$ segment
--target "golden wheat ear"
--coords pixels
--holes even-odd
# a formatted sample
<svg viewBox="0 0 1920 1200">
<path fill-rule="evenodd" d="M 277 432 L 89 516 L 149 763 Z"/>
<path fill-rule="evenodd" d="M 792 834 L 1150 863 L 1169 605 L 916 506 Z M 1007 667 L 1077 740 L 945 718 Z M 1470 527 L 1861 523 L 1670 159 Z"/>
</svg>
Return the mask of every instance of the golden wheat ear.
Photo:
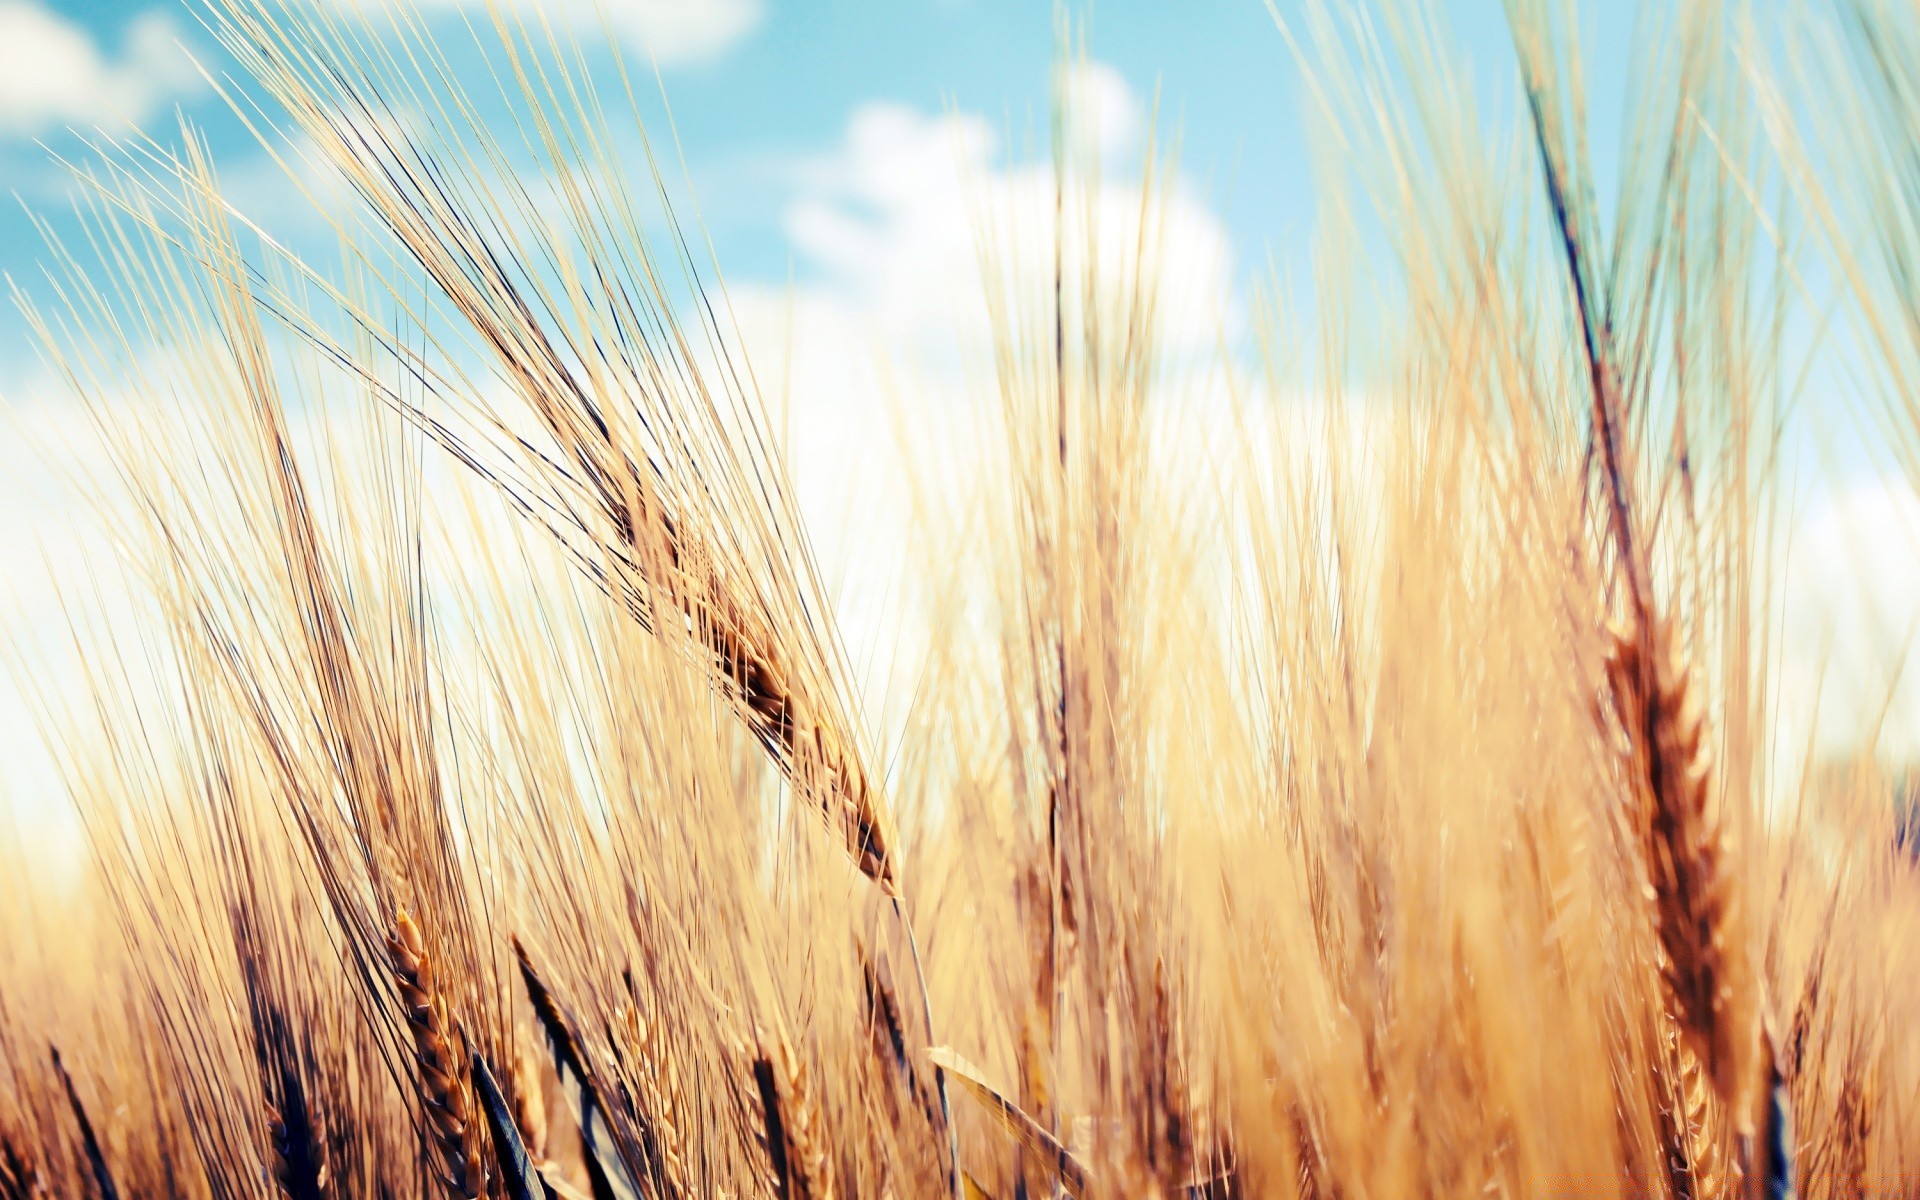
<svg viewBox="0 0 1920 1200">
<path fill-rule="evenodd" d="M 452 1195 L 468 1200 L 477 1200 L 488 1193 L 488 1180 L 472 1110 L 471 1085 L 466 1063 L 454 1045 L 454 1032 L 445 997 L 438 988 L 435 966 L 420 930 L 405 910 L 397 913 L 388 941 L 389 956 L 414 1043 L 422 1099 L 443 1163 L 443 1180 Z"/>
<path fill-rule="evenodd" d="M 1023 1110 L 986 1082 L 978 1069 L 949 1047 L 939 1046 L 928 1049 L 929 1060 L 957 1081 L 1032 1154 L 1055 1173 L 1063 1187 L 1073 1195 L 1084 1196 L 1087 1190 L 1089 1174 L 1085 1166 L 1063 1144 Z"/>
<path fill-rule="evenodd" d="M 833 1160 L 805 1068 L 784 1036 L 761 1036 L 751 1067 L 763 1118 L 765 1146 L 772 1168 L 776 1194 L 782 1200 L 828 1200 L 837 1195 Z"/>
<path fill-rule="evenodd" d="M 1607 663 L 1610 684 L 1626 737 L 1630 771 L 1636 796 L 1632 810 L 1645 861 L 1664 960 L 1662 966 L 1688 1044 L 1706 1064 L 1722 1102 L 1734 1107 L 1745 1130 L 1751 1128 L 1741 1099 L 1749 1093 L 1758 1039 L 1756 985 L 1745 941 L 1737 862 L 1716 786 L 1703 697 L 1672 623 L 1655 620 L 1645 629 L 1613 631 Z"/>
<path fill-rule="evenodd" d="M 57 1047 L 49 1046 L 53 1069 L 60 1081 L 78 1126 L 97 1200 L 119 1200 L 119 1193 L 106 1161 L 92 1122 L 64 1063 Z"/>
</svg>

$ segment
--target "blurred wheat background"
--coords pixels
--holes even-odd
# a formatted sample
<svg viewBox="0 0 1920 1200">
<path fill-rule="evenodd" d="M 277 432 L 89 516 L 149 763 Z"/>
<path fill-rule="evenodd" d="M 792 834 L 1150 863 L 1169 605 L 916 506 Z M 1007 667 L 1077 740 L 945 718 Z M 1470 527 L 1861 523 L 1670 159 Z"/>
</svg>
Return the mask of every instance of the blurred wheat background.
<svg viewBox="0 0 1920 1200">
<path fill-rule="evenodd" d="M 6 268 L 39 365 L 13 401 L 14 553 L 6 844 L 0 848 L 0 1197 L 361 1197 L 1815 1197 L 1920 1196 L 1920 835 L 1908 660 L 1920 599 L 1920 10 L 1902 0 L 1483 7 L 1395 0 L 1244 5 L 1273 109 L 1201 107 L 1246 143 L 1275 138 L 1291 184 L 1226 206 L 1288 208 L 1257 253 L 1235 242 L 1193 160 L 1179 96 L 1136 87 L 1099 56 L 1102 15 L 1055 7 L 1022 52 L 1043 101 L 1023 116 L 864 106 L 834 151 L 791 167 L 785 232 L 810 265 L 804 281 L 730 285 L 726 231 L 763 179 L 688 168 L 675 71 L 756 33 L 759 3 L 203 0 L 141 20 L 112 57 L 38 0 L 0 0 L 0 133 L 47 138 Z"/>
</svg>

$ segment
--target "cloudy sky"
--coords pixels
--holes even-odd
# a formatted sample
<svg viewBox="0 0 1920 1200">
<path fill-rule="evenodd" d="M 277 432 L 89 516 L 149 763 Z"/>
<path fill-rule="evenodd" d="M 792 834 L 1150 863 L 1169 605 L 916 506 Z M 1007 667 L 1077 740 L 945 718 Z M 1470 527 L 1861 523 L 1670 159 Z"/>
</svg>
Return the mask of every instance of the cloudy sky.
<svg viewBox="0 0 1920 1200">
<path fill-rule="evenodd" d="M 1011 153 L 1044 119 L 1048 66 L 1054 45 L 1051 5 L 1038 0 L 613 0 L 606 9 L 628 52 L 651 53 L 660 64 L 703 208 L 730 277 L 786 280 L 790 270 L 804 278 L 817 265 L 794 232 L 795 210 L 855 177 L 827 178 L 835 166 L 874 174 L 857 153 L 899 153 L 903 170 L 922 148 L 899 138 L 939 133 L 924 123 L 952 111 L 984 120 L 1003 142 L 989 153 Z M 1111 66 L 1137 107 L 1160 85 L 1165 109 L 1184 133 L 1186 168 L 1207 183 L 1211 205 L 1248 248 L 1299 223 L 1307 197 L 1294 177 L 1301 147 L 1285 48 L 1260 0 L 1199 0 L 1191 3 L 1100 5 L 1092 20 L 1093 55 Z M 46 199 L 63 185 L 35 139 L 70 150 L 69 128 L 122 127 L 131 119 L 164 132 L 176 107 L 207 127 L 225 168 L 239 171 L 257 153 L 189 63 L 189 52 L 218 74 L 226 64 L 184 0 L 0 0 L 0 183 L 30 199 Z M 0 215 L 0 256 L 17 275 L 36 255 L 18 211 Z M 428 0 L 420 6 L 461 45 L 464 21 L 484 8 L 477 0 Z M 595 0 L 564 0 L 548 6 L 590 32 L 597 21 Z M 10 321 L 0 352 L 18 357 L 23 339 Z"/>
<path fill-rule="evenodd" d="M 1034 146 L 1043 143 L 1055 14 L 1048 0 L 604 0 L 622 49 L 659 64 L 696 196 L 752 348 L 779 362 L 793 403 L 817 405 L 795 452 L 803 500 L 827 535 L 857 502 L 837 468 L 854 457 L 885 457 L 885 437 L 859 399 L 881 392 L 871 347 L 917 348 L 961 319 L 978 276 L 962 180 L 1015 198 L 1046 185 Z M 1290 55 L 1262 0 L 1104 0 L 1090 9 L 1090 64 L 1075 82 L 1110 162 L 1135 158 L 1151 126 L 1179 136 L 1179 176 L 1169 217 L 1170 285 L 1201 328 L 1241 329 L 1249 288 L 1269 262 L 1301 262 L 1313 217 L 1305 124 Z M 21 201 L 0 206 L 0 270 L 35 291 L 44 252 L 23 205 L 69 235 L 70 184 L 54 156 L 85 157 L 80 130 L 121 137 L 138 127 L 171 144 L 179 113 L 203 128 L 234 202 L 298 246 L 301 202 L 200 74 L 230 67 L 186 0 L 0 0 L 0 188 Z M 1911 632 L 1920 601 L 1910 492 L 1863 468 L 1817 484 L 1804 506 L 1808 563 L 1791 587 L 1807 617 L 1803 674 L 1818 675 L 1829 651 L 1869 661 Z M 0 309 L 0 388 L 18 433 L 0 445 L 0 614 L 29 642 L 59 628 L 60 598 L 46 582 L 105 548 L 67 533 L 57 518 L 72 502 L 36 459 L 35 437 L 58 438 L 68 416 L 38 361 L 22 318 Z M 1510 82 L 1513 59 L 1496 0 L 1443 3 L 1475 79 Z M 1630 66 L 1624 6 L 1592 5 L 1590 65 L 1598 95 L 1619 95 Z M 472 44 L 464 26 L 484 8 L 480 0 L 418 0 L 450 48 Z M 591 35 L 599 20 L 596 0 L 545 0 L 547 10 Z M 1594 144 L 1604 159 L 1617 134 L 1612 105 L 1596 105 Z M 20 726 L 26 709 L 0 689 L 0 725 Z"/>
<path fill-rule="evenodd" d="M 987 169 L 1017 168 L 1045 138 L 1049 65 L 1055 49 L 1054 6 L 1047 0 L 605 0 L 605 10 L 628 55 L 652 55 L 660 66 L 704 217 L 730 281 L 815 282 L 859 268 L 847 257 L 930 215 L 913 209 L 912 184 L 929 167 L 950 177 L 956 149 Z M 1180 166 L 1229 250 L 1235 287 L 1276 253 L 1297 255 L 1312 215 L 1305 140 L 1291 59 L 1263 0 L 1107 0 L 1079 7 L 1118 145 L 1136 141 L 1158 96 L 1161 131 L 1178 135 Z M 49 155 L 78 153 L 77 129 L 125 133 L 134 123 L 168 143 L 180 112 L 205 129 L 224 175 L 245 189 L 273 175 L 263 155 L 201 78 L 195 60 L 218 77 L 231 68 L 194 13 L 198 0 L 0 0 L 0 186 L 57 220 L 67 183 Z M 1505 82 L 1513 68 L 1498 0 L 1459 0 L 1447 7 L 1460 41 L 1486 77 Z M 18 204 L 0 209 L 0 270 L 30 278 L 41 251 Z M 460 65 L 469 19 L 484 19 L 485 0 L 416 0 Z M 18 384 L 31 350 L 19 320 L 0 315 L 0 385 Z M 598 29 L 599 0 L 545 0 L 544 7 L 593 37 Z M 1596 23 L 1603 74 L 1624 52 L 1628 30 L 1619 22 Z M 1281 13 L 1297 15 L 1301 0 L 1279 0 Z M 507 0 L 507 8 L 533 7 L 537 0 Z"/>
</svg>

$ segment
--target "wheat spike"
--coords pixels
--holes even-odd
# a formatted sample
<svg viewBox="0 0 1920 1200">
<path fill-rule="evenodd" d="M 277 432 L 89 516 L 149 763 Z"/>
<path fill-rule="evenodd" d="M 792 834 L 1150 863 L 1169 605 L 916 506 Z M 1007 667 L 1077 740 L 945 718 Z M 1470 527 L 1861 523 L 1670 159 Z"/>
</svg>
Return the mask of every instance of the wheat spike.
<svg viewBox="0 0 1920 1200">
<path fill-rule="evenodd" d="M 387 949 L 413 1039 L 425 1110 L 444 1163 L 444 1180 L 451 1195 L 472 1200 L 487 1193 L 487 1178 L 473 1109 L 471 1079 L 465 1057 L 453 1046 L 454 1035 L 443 992 L 438 991 L 432 960 L 420 931 L 405 909 L 396 914 Z"/>
<path fill-rule="evenodd" d="M 0 1134 L 0 1196 L 10 1200 L 29 1200 L 46 1194 L 43 1181 L 37 1168 L 27 1158 L 22 1148 L 13 1137 Z"/>
<path fill-rule="evenodd" d="M 668 1047 L 662 1044 L 658 1021 L 643 1021 L 635 1004 L 620 1004 L 614 1015 L 615 1036 L 611 1039 L 617 1060 L 634 1095 L 636 1111 L 632 1114 L 645 1146 L 653 1194 L 673 1197 L 690 1194 L 679 1126 L 683 1099 L 678 1068 Z"/>
<path fill-rule="evenodd" d="M 1616 629 L 1611 632 L 1607 671 L 1616 712 L 1625 733 L 1625 756 L 1635 795 L 1629 813 L 1643 855 L 1662 954 L 1662 972 L 1671 991 L 1683 1037 L 1705 1066 L 1722 1101 L 1742 1115 L 1753 1053 L 1756 1011 L 1730 836 L 1717 795 L 1702 698 L 1671 623 L 1654 620 L 1642 638 Z"/>
<path fill-rule="evenodd" d="M 1683 1180 L 1692 1197 L 1724 1196 L 1733 1182 L 1730 1165 L 1723 1151 L 1723 1108 L 1697 1058 L 1677 1035 L 1666 1036 L 1665 1073 L 1673 1082 L 1667 1101 L 1672 1108 L 1674 1144 L 1666 1148 L 1676 1177 Z"/>
<path fill-rule="evenodd" d="M 330 1193 L 330 1171 L 320 1154 L 305 1106 L 303 1093 L 294 1093 L 280 1109 L 269 1104 L 267 1116 L 270 1146 L 273 1158 L 272 1167 L 277 1193 L 288 1200 L 324 1200 Z"/>
<path fill-rule="evenodd" d="M 480 1103 L 479 1107 L 487 1122 L 500 1171 L 499 1185 L 507 1200 L 547 1200 L 549 1193 L 534 1161 L 530 1156 L 506 1097 L 502 1094 L 483 1056 L 475 1052 L 469 1060 Z"/>
<path fill-rule="evenodd" d="M 757 1090 L 769 1159 L 772 1167 L 776 1194 L 783 1200 L 826 1200 L 837 1195 L 834 1162 L 805 1068 L 783 1034 L 770 1038 L 762 1032 L 757 1039 L 758 1049 L 751 1068 Z"/>
</svg>

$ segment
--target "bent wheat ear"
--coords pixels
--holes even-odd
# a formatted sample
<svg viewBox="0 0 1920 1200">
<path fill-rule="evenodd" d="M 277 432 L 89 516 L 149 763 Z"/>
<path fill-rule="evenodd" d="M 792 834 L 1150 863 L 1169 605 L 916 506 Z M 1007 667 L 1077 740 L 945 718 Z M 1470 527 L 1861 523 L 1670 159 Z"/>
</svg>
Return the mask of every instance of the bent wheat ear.
<svg viewBox="0 0 1920 1200">
<path fill-rule="evenodd" d="M 938 1067 L 955 1079 L 1030 1152 L 1057 1175 L 1063 1187 L 1073 1195 L 1086 1195 L 1089 1177 L 1087 1169 L 1062 1143 L 1031 1117 L 985 1081 L 979 1070 L 949 1047 L 929 1048 L 928 1057 Z"/>
<path fill-rule="evenodd" d="M 388 941 L 389 956 L 414 1042 L 423 1103 L 443 1159 L 445 1183 L 452 1195 L 472 1200 L 487 1194 L 488 1181 L 472 1111 L 471 1086 L 467 1064 L 454 1047 L 452 1024 L 443 995 L 438 991 L 433 964 L 420 930 L 404 909 L 397 914 Z"/>
<path fill-rule="evenodd" d="M 476 230 L 513 228 L 519 192 L 489 179 L 464 151 L 491 138 L 444 69 L 424 72 L 417 85 L 467 118 L 452 128 L 414 122 L 388 92 L 385 62 L 324 14 L 308 18 L 270 0 L 208 0 L 209 16 L 228 48 L 285 107 L 458 316 L 463 336 L 510 386 L 510 412 L 448 376 L 421 370 L 418 381 L 469 413 L 459 428 L 429 417 L 414 400 L 381 388 L 384 397 L 556 538 L 590 580 L 651 630 L 674 629 L 781 769 L 842 837 L 856 865 L 891 894 L 899 882 L 874 775 L 859 758 L 853 724 L 840 712 L 827 630 L 816 614 L 822 592 L 805 555 L 792 552 L 800 531 L 766 440 L 759 394 L 740 383 L 727 349 L 717 371 L 699 363 L 647 245 L 629 238 L 638 195 L 611 170 L 589 203 L 568 206 L 563 229 L 540 226 L 532 241 L 476 244 Z M 571 144 L 603 145 L 605 113 L 575 94 L 569 102 L 522 75 L 519 100 L 540 119 L 541 155 L 554 170 L 572 172 Z M 723 343 L 677 225 L 664 240 L 686 266 L 703 318 L 697 333 Z M 501 48 L 518 62 L 539 56 L 538 38 L 500 23 Z M 547 445 L 496 446 L 494 433 L 529 418 Z M 418 352 L 376 322 L 360 327 L 400 361 L 415 362 Z M 296 331 L 327 353 L 334 344 L 330 332 L 289 311 Z M 542 265 L 568 272 L 575 291 L 563 298 L 541 280 Z M 431 46 L 415 44 L 416 62 L 437 61 Z M 601 356 L 581 362 L 585 343 Z"/>
</svg>

